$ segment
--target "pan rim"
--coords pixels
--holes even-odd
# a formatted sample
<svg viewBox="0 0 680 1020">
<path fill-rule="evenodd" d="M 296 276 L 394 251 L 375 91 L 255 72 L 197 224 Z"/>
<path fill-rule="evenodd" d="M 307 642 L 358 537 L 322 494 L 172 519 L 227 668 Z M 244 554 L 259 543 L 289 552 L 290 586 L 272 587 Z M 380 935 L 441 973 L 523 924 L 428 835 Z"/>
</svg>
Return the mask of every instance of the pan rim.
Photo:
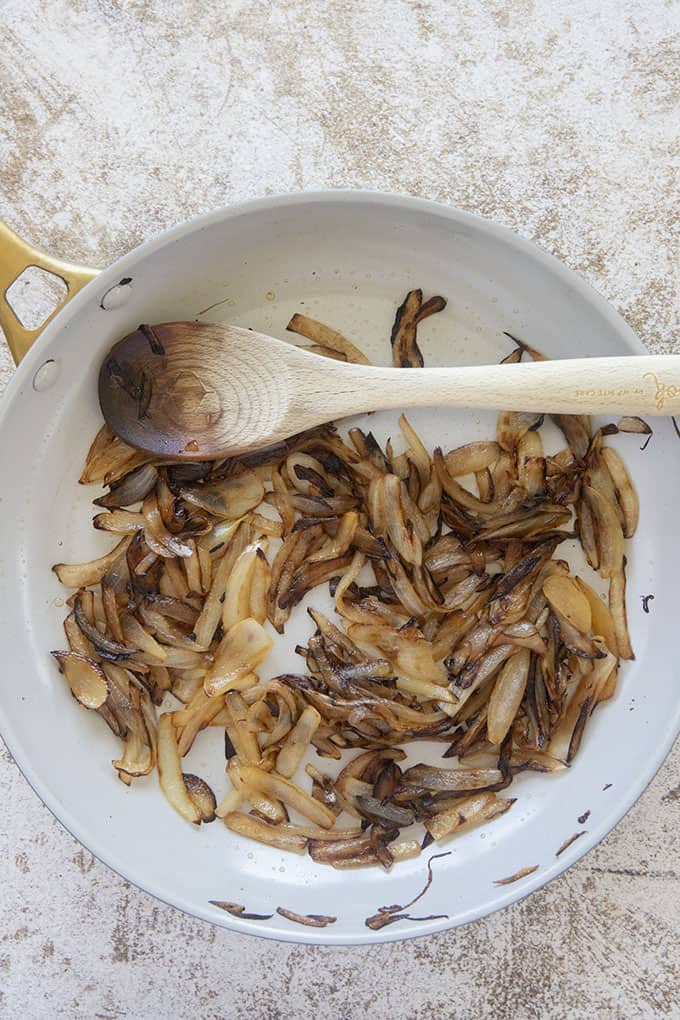
<svg viewBox="0 0 680 1020">
<path fill-rule="evenodd" d="M 613 306 L 576 273 L 550 254 L 508 228 L 473 213 L 465 212 L 430 200 L 381 192 L 345 189 L 295 193 L 250 200 L 207 213 L 165 231 L 122 256 L 79 292 L 49 325 L 12 376 L 0 405 L 0 429 L 7 427 L 15 399 L 57 341 L 62 330 L 91 302 L 95 287 L 106 290 L 140 260 L 196 232 L 243 215 L 291 207 L 327 203 L 347 203 L 427 213 L 438 218 L 463 223 L 518 251 L 569 283 L 578 296 L 613 325 L 623 344 L 633 353 L 644 353 L 644 346 Z M 145 880 L 115 863 L 115 854 L 83 832 L 83 826 L 68 811 L 64 811 L 24 757 L 20 740 L 8 739 L 9 722 L 0 703 L 0 732 L 17 765 L 37 795 L 69 833 L 116 873 L 158 899 L 190 915 L 232 931 L 296 943 L 348 945 L 371 944 L 421 937 L 477 920 L 523 898 L 562 873 L 602 840 L 630 809 L 647 787 L 670 751 L 680 727 L 680 705 L 655 743 L 654 751 L 636 780 L 575 848 L 572 854 L 543 868 L 518 887 L 509 887 L 507 891 L 493 890 L 484 904 L 456 918 L 454 925 L 448 920 L 430 922 L 414 931 L 388 929 L 378 933 L 344 934 L 332 932 L 286 931 L 228 917 L 215 917 L 212 910 L 181 903 L 181 896 L 166 900 Z"/>
</svg>

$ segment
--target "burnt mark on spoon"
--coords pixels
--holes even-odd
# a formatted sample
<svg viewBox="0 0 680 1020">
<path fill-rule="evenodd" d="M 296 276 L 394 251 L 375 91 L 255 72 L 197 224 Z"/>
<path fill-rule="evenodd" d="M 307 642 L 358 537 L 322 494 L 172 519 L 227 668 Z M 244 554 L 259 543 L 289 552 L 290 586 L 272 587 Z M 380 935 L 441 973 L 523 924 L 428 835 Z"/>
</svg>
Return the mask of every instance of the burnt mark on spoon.
<svg viewBox="0 0 680 1020">
<path fill-rule="evenodd" d="M 112 356 L 105 362 L 105 369 L 112 383 L 117 386 L 127 394 L 131 399 L 139 404 L 142 390 L 142 385 L 136 381 L 128 366 L 120 363 L 116 357 Z"/>
<path fill-rule="evenodd" d="M 165 348 L 154 330 L 149 324 L 140 324 L 139 331 L 146 339 L 153 354 L 161 356 L 165 355 Z"/>
<path fill-rule="evenodd" d="M 153 387 L 153 381 L 149 374 L 142 368 L 140 375 L 139 391 L 138 402 L 137 419 L 141 420 L 146 417 L 151 399 Z"/>
</svg>

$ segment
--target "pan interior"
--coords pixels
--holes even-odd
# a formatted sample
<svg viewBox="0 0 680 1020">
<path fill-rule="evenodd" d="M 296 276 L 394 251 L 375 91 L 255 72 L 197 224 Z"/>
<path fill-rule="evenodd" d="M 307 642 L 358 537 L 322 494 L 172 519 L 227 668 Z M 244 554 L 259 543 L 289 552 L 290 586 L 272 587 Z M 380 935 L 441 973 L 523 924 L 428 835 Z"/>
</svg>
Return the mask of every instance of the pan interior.
<svg viewBox="0 0 680 1020">
<path fill-rule="evenodd" d="M 120 747 L 101 720 L 73 702 L 48 653 L 63 646 L 64 591 L 48 568 L 56 561 L 79 561 L 104 552 L 113 542 L 90 528 L 98 488 L 77 485 L 87 448 L 101 421 L 96 399 L 98 365 L 109 346 L 140 323 L 180 319 L 225 320 L 285 339 L 288 319 L 298 311 L 339 328 L 376 363 L 390 364 L 389 334 L 396 308 L 411 287 L 448 298 L 447 310 L 421 324 L 418 337 L 427 365 L 495 363 L 511 349 L 504 330 L 525 339 L 552 357 L 620 354 L 640 350 L 632 334 L 610 308 L 559 265 L 508 234 L 471 217 L 443 213 L 427 203 L 330 195 L 260 204 L 218 215 L 151 243 L 105 272 L 55 321 L 23 365 L 0 409 L 1 640 L 5 664 L 0 676 L 0 724 L 11 751 L 41 797 L 76 836 L 116 870 L 159 897 L 198 916 L 271 937 L 352 943 L 419 934 L 478 917 L 535 887 L 603 835 L 631 803 L 658 766 L 677 722 L 676 658 L 668 653 L 667 627 L 680 554 L 671 533 L 672 509 L 680 497 L 676 466 L 680 445 L 669 420 L 657 420 L 651 445 L 642 453 L 638 436 L 613 438 L 642 496 L 640 531 L 629 551 L 629 615 L 637 661 L 624 665 L 617 697 L 595 714 L 576 765 L 561 777 L 521 777 L 512 786 L 519 803 L 502 818 L 451 843 L 421 913 L 447 915 L 447 919 L 419 924 L 407 921 L 376 934 L 363 921 L 382 904 L 408 901 L 424 882 L 426 856 L 397 865 L 389 875 L 372 871 L 343 873 L 239 839 L 218 822 L 194 831 L 168 808 L 152 775 L 125 789 L 110 766 Z M 495 435 L 495 414 L 424 409 L 408 415 L 427 445 L 446 448 Z M 299 607 L 265 667 L 269 676 L 302 666 L 292 649 L 311 635 L 306 605 L 331 610 L 318 590 Z M 277 907 L 338 916 L 337 924 L 322 930 L 299 929 L 281 916 L 266 922 L 238 921 L 208 905 L 211 899 L 237 901 L 256 913 L 270 913 Z M 221 735 L 209 730 L 199 737 L 185 765 L 211 783 L 218 797 L 227 789 Z M 385 412 L 352 420 L 384 441 L 390 434 L 398 445 L 397 413 Z M 555 849 L 578 828 L 577 816 L 591 809 L 589 833 L 557 862 Z M 118 307 L 102 309 L 102 296 L 123 277 L 132 277 L 126 301 Z M 56 382 L 41 391 L 31 385 L 36 371 L 50 357 L 59 365 Z M 535 863 L 542 868 L 518 887 L 494 888 L 493 881 Z M 641 595 L 656 594 L 649 617 L 642 613 Z M 422 744 L 411 756 L 423 761 Z"/>
</svg>

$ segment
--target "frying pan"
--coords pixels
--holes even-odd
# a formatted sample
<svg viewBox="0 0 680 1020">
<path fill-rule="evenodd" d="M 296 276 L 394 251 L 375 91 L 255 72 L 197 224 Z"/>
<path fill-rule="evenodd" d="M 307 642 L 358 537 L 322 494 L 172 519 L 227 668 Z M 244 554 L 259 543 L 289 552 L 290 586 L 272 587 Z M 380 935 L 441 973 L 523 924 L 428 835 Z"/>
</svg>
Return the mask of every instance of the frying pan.
<svg viewBox="0 0 680 1020">
<path fill-rule="evenodd" d="M 601 839 L 634 803 L 671 747 L 680 723 L 677 656 L 673 651 L 671 621 L 680 556 L 673 526 L 680 494 L 677 470 L 680 443 L 669 419 L 656 419 L 654 437 L 643 452 L 636 436 L 614 437 L 643 498 L 639 533 L 628 552 L 630 627 L 637 659 L 623 666 L 619 692 L 595 713 L 578 757 L 569 772 L 555 776 L 522 775 L 514 782 L 515 807 L 489 826 L 469 832 L 443 848 L 449 855 L 433 861 L 433 880 L 421 901 L 390 926 L 374 932 L 364 922 L 383 904 L 406 904 L 426 885 L 428 853 L 383 872 L 340 872 L 242 840 L 218 822 L 195 831 L 167 806 L 152 775 L 128 789 L 115 779 L 110 763 L 119 745 L 100 719 L 76 705 L 50 659 L 49 649 L 63 647 L 63 592 L 49 567 L 56 561 L 80 561 L 105 551 L 106 538 L 91 529 L 91 502 L 98 491 L 76 484 L 84 456 L 101 420 L 96 394 L 97 369 L 111 344 L 142 322 L 184 319 L 225 320 L 285 338 L 285 326 L 294 310 L 326 321 L 354 339 L 376 363 L 389 363 L 389 325 L 405 292 L 416 285 L 449 298 L 447 310 L 423 324 L 419 337 L 428 365 L 494 363 L 509 351 L 503 330 L 519 336 L 553 357 L 627 354 L 644 350 L 632 331 L 606 302 L 559 262 L 503 228 L 461 212 L 422 200 L 360 192 L 330 192 L 270 198 L 229 208 L 190 222 L 144 244 L 101 273 L 63 263 L 32 249 L 3 226 L 0 237 L 0 322 L 19 365 L 0 404 L 0 642 L 4 664 L 0 676 L 0 730 L 19 767 L 42 800 L 81 843 L 124 877 L 168 903 L 213 923 L 263 936 L 307 942 L 364 943 L 422 935 L 469 921 L 515 901 L 556 876 Z M 22 330 L 3 296 L 14 279 L 32 263 L 58 275 L 69 287 L 66 299 L 41 331 Z M 494 435 L 495 415 L 423 409 L 409 416 L 427 444 L 445 447 Z M 186 767 L 210 782 L 219 798 L 226 789 L 220 736 L 209 729 L 195 742 Z M 305 612 L 297 611 L 268 661 L 272 675 L 291 669 L 294 645 L 310 636 Z M 326 928 L 304 928 L 276 912 L 277 908 L 336 917 Z M 370 426 L 380 441 L 397 432 L 395 414 L 371 415 Z M 234 901 L 265 920 L 234 917 L 210 904 L 210 900 Z M 509 886 L 495 881 L 536 865 L 536 870 Z M 655 595 L 647 616 L 640 596 Z M 577 832 L 581 835 L 557 857 L 560 846 Z M 313 604 L 328 609 L 316 591 Z"/>
</svg>

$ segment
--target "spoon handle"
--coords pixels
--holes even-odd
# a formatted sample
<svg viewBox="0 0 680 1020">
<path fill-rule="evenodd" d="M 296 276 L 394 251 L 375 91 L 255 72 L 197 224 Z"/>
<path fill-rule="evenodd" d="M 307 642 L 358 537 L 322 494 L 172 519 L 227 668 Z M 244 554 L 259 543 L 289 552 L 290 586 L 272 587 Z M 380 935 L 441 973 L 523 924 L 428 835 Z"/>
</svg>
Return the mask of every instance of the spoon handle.
<svg viewBox="0 0 680 1020">
<path fill-rule="evenodd" d="M 373 409 L 422 406 L 461 407 L 572 414 L 600 413 L 662 415 L 680 414 L 680 355 L 645 355 L 639 356 L 575 359 L 511 364 L 410 370 L 348 365 L 342 365 L 345 386 L 334 387 L 335 392 L 326 396 L 330 403 L 338 402 L 338 413 L 356 413 Z"/>
</svg>

